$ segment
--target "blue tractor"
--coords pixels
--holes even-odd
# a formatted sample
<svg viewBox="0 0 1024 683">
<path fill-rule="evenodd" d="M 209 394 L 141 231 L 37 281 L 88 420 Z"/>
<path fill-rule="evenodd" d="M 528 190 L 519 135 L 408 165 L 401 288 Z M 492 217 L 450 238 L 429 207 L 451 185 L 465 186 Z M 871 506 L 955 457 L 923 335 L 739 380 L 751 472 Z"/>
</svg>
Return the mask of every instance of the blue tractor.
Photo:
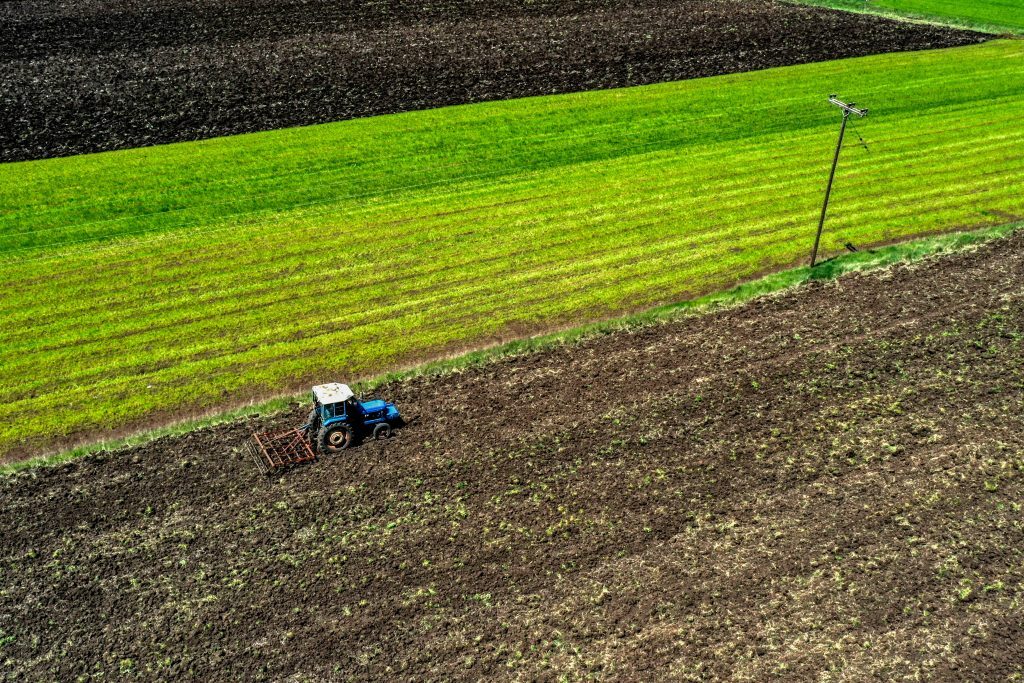
<svg viewBox="0 0 1024 683">
<path fill-rule="evenodd" d="M 375 439 L 390 437 L 393 428 L 401 425 L 401 416 L 395 404 L 378 399 L 366 401 L 358 400 L 347 385 L 339 383 L 331 383 L 312 387 L 313 406 L 306 424 L 299 429 L 305 433 L 312 450 L 324 454 L 335 454 L 347 448 L 360 438 L 371 436 Z"/>
<path fill-rule="evenodd" d="M 305 425 L 278 433 L 260 432 L 254 433 L 244 446 L 262 473 L 268 475 L 292 466 L 312 461 L 320 454 L 333 455 L 347 448 L 360 438 L 370 435 L 377 439 L 390 437 L 393 428 L 404 424 L 395 404 L 380 400 L 360 401 L 346 384 L 332 383 L 312 387 L 313 408 Z"/>
</svg>

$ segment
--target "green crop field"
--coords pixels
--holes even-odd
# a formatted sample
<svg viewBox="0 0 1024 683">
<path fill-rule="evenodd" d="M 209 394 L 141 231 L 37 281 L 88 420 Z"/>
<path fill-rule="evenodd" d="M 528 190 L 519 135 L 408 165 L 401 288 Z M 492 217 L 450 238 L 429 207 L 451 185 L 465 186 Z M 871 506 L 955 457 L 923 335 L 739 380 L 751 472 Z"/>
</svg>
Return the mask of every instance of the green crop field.
<svg viewBox="0 0 1024 683">
<path fill-rule="evenodd" d="M 901 15 L 929 20 L 943 21 L 993 32 L 1024 33 L 1024 0 L 801 0 L 806 3 L 843 9 Z"/>
<path fill-rule="evenodd" d="M 0 166 L 0 320 L 0 455 L 26 454 L 117 429 L 150 424 L 299 389 L 314 380 L 351 379 L 467 347 L 659 304 L 718 289 L 807 258 L 840 117 L 825 99 L 833 91 L 873 110 L 850 134 L 824 245 L 832 252 L 849 240 L 861 247 L 925 233 L 1004 223 L 1024 214 L 1024 131 L 1019 124 L 1024 42 L 1000 41 L 954 50 L 881 56 L 638 88 L 475 105 L 146 149 Z"/>
</svg>

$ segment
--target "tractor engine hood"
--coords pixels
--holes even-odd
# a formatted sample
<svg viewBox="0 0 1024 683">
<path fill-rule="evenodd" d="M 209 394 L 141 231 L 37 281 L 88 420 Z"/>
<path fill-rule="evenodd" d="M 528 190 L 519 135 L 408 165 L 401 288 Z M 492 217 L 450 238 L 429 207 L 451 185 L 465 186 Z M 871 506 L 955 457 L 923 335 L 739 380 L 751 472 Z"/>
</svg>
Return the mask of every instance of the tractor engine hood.
<svg viewBox="0 0 1024 683">
<path fill-rule="evenodd" d="M 389 405 L 386 401 L 378 399 L 367 401 L 360 404 L 363 410 L 368 413 L 373 413 L 387 409 Z"/>
</svg>

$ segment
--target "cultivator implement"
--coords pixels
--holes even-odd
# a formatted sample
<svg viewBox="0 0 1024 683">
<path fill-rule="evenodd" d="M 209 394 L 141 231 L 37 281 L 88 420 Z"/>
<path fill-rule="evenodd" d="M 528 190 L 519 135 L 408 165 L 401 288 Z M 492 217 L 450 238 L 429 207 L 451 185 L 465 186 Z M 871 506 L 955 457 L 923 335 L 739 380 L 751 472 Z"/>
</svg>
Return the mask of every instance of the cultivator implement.
<svg viewBox="0 0 1024 683">
<path fill-rule="evenodd" d="M 309 443 L 304 431 L 300 429 L 294 429 L 275 434 L 264 432 L 255 433 L 245 444 L 246 449 L 260 470 L 265 475 L 296 465 L 314 460 L 316 456 Z"/>
</svg>

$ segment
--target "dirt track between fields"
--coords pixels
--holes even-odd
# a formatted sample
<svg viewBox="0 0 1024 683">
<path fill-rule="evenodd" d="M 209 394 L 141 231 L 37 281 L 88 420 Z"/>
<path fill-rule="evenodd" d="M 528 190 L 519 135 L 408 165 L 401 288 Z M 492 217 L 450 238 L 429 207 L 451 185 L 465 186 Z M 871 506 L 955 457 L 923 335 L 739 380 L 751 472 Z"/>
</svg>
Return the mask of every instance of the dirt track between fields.
<svg viewBox="0 0 1024 683">
<path fill-rule="evenodd" d="M 762 0 L 540 0 L 406 1 L 366 2 L 313 0 L 164 0 L 155 3 L 133 0 L 35 1 L 4 2 L 0 8 L 0 140 L 0 161 L 33 159 L 204 138 L 470 102 L 644 84 L 870 54 L 962 45 L 983 39 L 977 34 Z"/>
<path fill-rule="evenodd" d="M 92 672 L 160 680 L 463 680 L 654 679 L 817 680 L 1004 680 L 1024 667 L 1022 622 L 1024 451 L 1024 235 L 979 249 L 879 274 L 849 276 L 709 315 L 593 338 L 579 345 L 495 363 L 449 376 L 394 384 L 383 392 L 419 421 L 388 442 L 364 444 L 344 455 L 265 481 L 235 449 L 253 428 L 288 425 L 301 415 L 244 421 L 0 480 L 5 532 L 0 541 L 0 655 L 7 680 L 71 679 Z"/>
</svg>

